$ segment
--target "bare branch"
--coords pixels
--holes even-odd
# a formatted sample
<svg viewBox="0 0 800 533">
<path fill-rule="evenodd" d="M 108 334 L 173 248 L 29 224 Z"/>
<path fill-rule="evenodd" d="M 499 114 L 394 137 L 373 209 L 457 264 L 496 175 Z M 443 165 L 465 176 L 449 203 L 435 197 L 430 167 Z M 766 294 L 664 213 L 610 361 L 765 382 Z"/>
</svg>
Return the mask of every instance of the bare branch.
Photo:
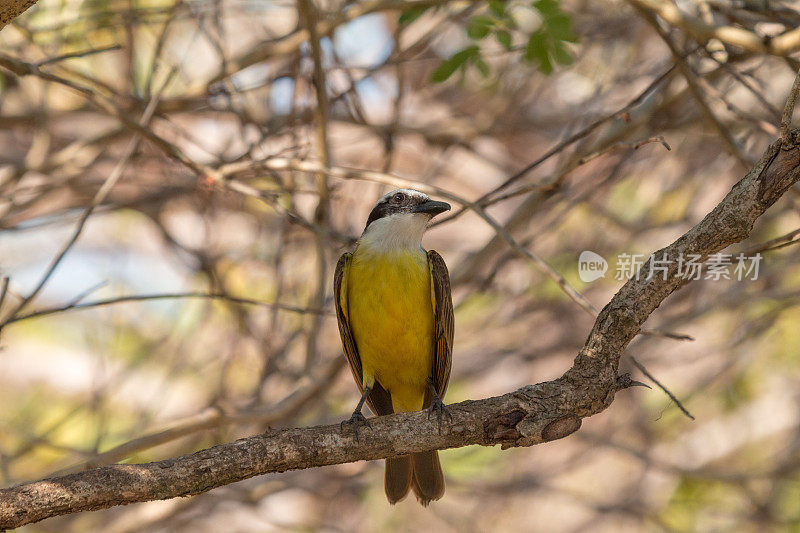
<svg viewBox="0 0 800 533">
<path fill-rule="evenodd" d="M 596 120 L 581 130 L 560 142 L 540 157 L 509 177 L 502 183 L 478 199 L 476 203 L 484 205 L 495 195 L 520 179 L 553 156 L 572 144 L 586 137 L 602 125 L 625 115 L 642 101 L 652 92 L 670 77 L 678 65 L 675 63 L 658 76 L 642 91 L 624 106 L 617 110 Z M 441 224 L 462 215 L 466 209 L 462 208 L 451 215 L 440 220 L 435 224 Z"/>
<path fill-rule="evenodd" d="M 367 14 L 393 10 L 400 10 L 447 4 L 451 0 L 371 0 L 354 4 L 339 12 L 333 17 L 320 20 L 316 25 L 316 34 L 320 37 L 329 36 L 338 26 Z M 220 72 L 213 78 L 212 83 L 221 81 L 228 75 L 244 69 L 272 57 L 291 54 L 297 50 L 304 43 L 309 41 L 310 35 L 308 29 L 304 28 L 295 31 L 280 39 L 261 43 L 242 56 L 231 61 L 225 70 Z M 469 0 L 472 4 L 476 0 Z"/>
<path fill-rule="evenodd" d="M 634 364 L 643 374 L 660 388 L 676 405 L 686 416 L 692 420 L 696 418 L 689 412 L 672 392 L 656 378 L 637 360 L 633 357 L 630 358 Z"/>
<path fill-rule="evenodd" d="M 129 142 L 123 155 L 94 196 L 91 203 L 84 211 L 78 223 L 69 240 L 52 260 L 45 273 L 41 278 L 36 286 L 11 312 L 7 319 L 0 323 L 0 329 L 21 312 L 28 304 L 32 302 L 45 286 L 64 258 L 79 238 L 82 233 L 86 223 L 97 207 L 101 204 L 120 178 L 129 159 L 133 156 L 140 142 L 140 135 L 136 134 Z M 149 122 L 156 109 L 160 93 L 151 99 L 140 120 L 139 124 L 142 128 Z M 167 86 L 172 77 L 172 73 L 169 73 L 163 87 Z"/>
<path fill-rule="evenodd" d="M 309 33 L 309 39 L 314 65 L 313 82 L 315 89 L 317 105 L 314 110 L 316 131 L 317 149 L 321 162 L 327 167 L 331 164 L 328 136 L 328 100 L 326 79 L 320 42 L 320 37 L 317 32 L 317 9 L 312 0 L 298 0 L 297 5 L 299 15 Z M 315 285 L 312 290 L 311 304 L 320 307 L 324 304 L 327 282 L 326 243 L 322 233 L 316 232 L 315 236 L 316 258 L 316 274 Z M 316 182 L 319 199 L 314 212 L 314 224 L 324 227 L 328 225 L 330 194 L 327 175 L 322 171 L 316 174 Z M 317 349 L 317 336 L 320 329 L 320 317 L 311 315 L 308 324 L 305 367 L 309 370 L 316 359 Z"/>
<path fill-rule="evenodd" d="M 45 59 L 36 63 L 38 67 L 44 66 L 70 59 L 86 57 L 88 56 L 122 49 L 121 45 L 112 45 L 110 46 L 94 49 L 90 49 L 78 52 L 74 52 L 63 54 Z"/>
<path fill-rule="evenodd" d="M 796 28 L 768 40 L 746 29 L 732 26 L 715 26 L 682 11 L 672 2 L 653 0 L 629 0 L 633 5 L 657 15 L 669 24 L 685 31 L 700 42 L 706 42 L 712 39 L 717 39 L 727 44 L 736 46 L 751 52 L 781 56 L 785 56 L 800 48 L 800 29 Z"/>
<path fill-rule="evenodd" d="M 345 358 L 339 357 L 311 376 L 306 376 L 304 384 L 275 405 L 267 407 L 257 407 L 229 411 L 217 406 L 211 406 L 201 412 L 174 422 L 161 430 L 147 434 L 116 446 L 85 461 L 62 470 L 53 475 L 60 476 L 83 471 L 121 461 L 134 454 L 201 431 L 230 424 L 258 423 L 269 425 L 279 422 L 294 414 L 310 401 L 329 388 L 338 372 L 344 367 Z"/>
<path fill-rule="evenodd" d="M 790 130 L 791 121 L 793 116 L 796 102 L 800 88 L 800 70 L 796 75 L 788 97 L 786 101 L 784 110 L 781 117 L 780 126 L 780 135 L 782 140 L 789 144 L 791 143 Z"/>
<path fill-rule="evenodd" d="M 196 494 L 260 474 L 398 456 L 421 451 L 473 445 L 528 446 L 565 437 L 580 428 L 582 418 L 604 411 L 612 402 L 617 391 L 630 385 L 630 377 L 617 375 L 619 359 L 646 319 L 670 294 L 690 281 L 677 275 L 677 257 L 697 254 L 704 258 L 746 238 L 758 218 L 800 179 L 800 148 L 797 144 L 797 132 L 793 132 L 794 144 L 790 148 L 778 141 L 770 146 L 755 166 L 698 225 L 653 255 L 671 260 L 667 277 L 651 276 L 652 260 L 643 265 L 638 278 L 630 279 L 601 311 L 583 348 L 575 359 L 573 367 L 556 380 L 528 386 L 502 396 L 476 401 L 465 401 L 450 407 L 454 421 L 440 434 L 424 412 L 405 413 L 375 418 L 370 430 L 364 430 L 361 443 L 356 443 L 351 433 L 342 433 L 337 425 L 277 430 L 173 459 L 145 464 L 108 466 L 68 476 L 47 479 L 0 490 L 0 527 L 12 528 L 62 514 L 110 507 L 124 504 Z"/>
<path fill-rule="evenodd" d="M 707 120 L 714 126 L 728 145 L 732 154 L 746 167 L 754 161 L 745 153 L 737 141 L 729 130 L 714 113 L 706 100 L 705 93 L 703 89 L 708 84 L 694 70 L 685 59 L 667 32 L 660 27 L 656 18 L 651 12 L 637 4 L 634 7 L 653 28 L 670 49 L 677 64 L 688 85 L 691 92 Z"/>
<path fill-rule="evenodd" d="M 74 302 L 61 306 L 33 311 L 29 313 L 18 315 L 7 320 L 5 325 L 25 320 L 47 316 L 71 310 L 79 310 L 107 306 L 120 303 L 172 299 L 211 299 L 222 300 L 240 304 L 264 307 L 301 314 L 313 314 L 318 315 L 327 314 L 324 310 L 317 308 L 306 308 L 285 304 L 238 297 L 219 293 L 186 292 L 182 293 L 173 293 L 130 295 L 86 302 Z"/>
</svg>

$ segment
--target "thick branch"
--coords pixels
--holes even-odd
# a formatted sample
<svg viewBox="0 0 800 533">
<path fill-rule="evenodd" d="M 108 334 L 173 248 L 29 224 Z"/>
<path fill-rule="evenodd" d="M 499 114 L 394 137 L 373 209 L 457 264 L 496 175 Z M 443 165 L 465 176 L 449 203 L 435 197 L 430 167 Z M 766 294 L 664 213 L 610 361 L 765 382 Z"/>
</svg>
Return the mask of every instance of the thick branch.
<svg viewBox="0 0 800 533">
<path fill-rule="evenodd" d="M 37 2 L 37 0 L 6 0 L 0 3 L 0 31 L 8 24 Z"/>
<path fill-rule="evenodd" d="M 398 414 L 373 419 L 371 429 L 363 429 L 361 443 L 357 443 L 350 432 L 342 433 L 337 425 L 277 430 L 174 459 L 144 464 L 113 465 L 0 490 L 0 527 L 11 528 L 68 513 L 106 508 L 118 505 L 197 494 L 213 488 L 262 474 L 397 456 L 419 451 L 475 445 L 528 446 L 564 437 L 580 428 L 582 418 L 601 412 L 610 405 L 617 390 L 632 385 L 629 377 L 617 375 L 619 358 L 647 318 L 667 296 L 689 281 L 676 276 L 678 255 L 700 254 L 703 258 L 747 237 L 758 217 L 800 179 L 800 151 L 795 130 L 788 143 L 777 142 L 771 145 L 756 165 L 701 222 L 670 245 L 654 254 L 659 259 L 672 260 L 666 280 L 661 272 L 647 280 L 652 262 L 645 263 L 638 279 L 630 279 L 601 312 L 573 367 L 557 380 L 533 385 L 499 397 L 459 403 L 450 407 L 454 419 L 437 435 L 436 424 L 422 412 Z"/>
</svg>

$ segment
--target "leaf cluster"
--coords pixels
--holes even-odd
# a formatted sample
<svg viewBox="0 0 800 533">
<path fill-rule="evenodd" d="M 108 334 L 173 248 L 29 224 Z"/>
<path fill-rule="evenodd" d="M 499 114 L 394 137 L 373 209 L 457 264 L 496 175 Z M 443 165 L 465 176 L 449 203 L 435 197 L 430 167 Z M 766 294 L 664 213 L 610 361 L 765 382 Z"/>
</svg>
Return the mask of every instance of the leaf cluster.
<svg viewBox="0 0 800 533">
<path fill-rule="evenodd" d="M 550 74 L 556 66 L 572 64 L 573 56 L 567 44 L 577 42 L 570 16 L 562 10 L 558 0 L 537 0 L 520 4 L 504 2 L 500 0 L 487 0 L 487 6 L 469 19 L 466 26 L 466 33 L 471 43 L 441 62 L 431 75 L 431 81 L 438 83 L 444 82 L 457 72 L 461 74 L 462 80 L 469 68 L 474 67 L 485 79 L 491 75 L 491 69 L 485 57 L 486 40 L 493 39 L 508 52 L 519 52 L 525 62 L 536 65 L 543 74 Z M 425 13 L 430 7 L 420 7 L 403 12 L 398 21 L 402 24 L 409 24 Z M 524 20 L 535 20 L 536 24 L 525 24 Z"/>
</svg>

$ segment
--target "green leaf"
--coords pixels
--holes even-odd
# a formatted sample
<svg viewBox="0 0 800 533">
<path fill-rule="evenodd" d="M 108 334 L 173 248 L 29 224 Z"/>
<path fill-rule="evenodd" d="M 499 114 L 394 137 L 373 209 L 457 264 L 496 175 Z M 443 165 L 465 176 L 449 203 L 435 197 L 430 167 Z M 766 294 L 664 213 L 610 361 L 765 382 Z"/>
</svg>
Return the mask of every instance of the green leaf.
<svg viewBox="0 0 800 533">
<path fill-rule="evenodd" d="M 553 68 L 548 52 L 547 45 L 546 36 L 544 32 L 540 30 L 531 34 L 526 47 L 525 59 L 530 62 L 537 62 L 540 70 L 547 75 L 552 72 Z"/>
<path fill-rule="evenodd" d="M 572 55 L 567 49 L 561 42 L 555 42 L 553 54 L 554 58 L 559 64 L 564 65 L 568 65 L 572 63 L 574 59 Z"/>
<path fill-rule="evenodd" d="M 448 59 L 442 62 L 438 68 L 432 73 L 431 78 L 433 82 L 440 83 L 448 79 L 454 72 L 465 64 L 469 60 L 479 55 L 479 46 L 470 46 L 456 53 Z"/>
<path fill-rule="evenodd" d="M 399 17 L 398 22 L 401 25 L 409 24 L 417 19 L 428 10 L 432 6 L 421 6 L 408 9 L 402 12 Z"/>
<path fill-rule="evenodd" d="M 544 41 L 545 37 L 543 31 L 539 30 L 530 35 L 526 48 L 524 58 L 527 61 L 532 62 L 536 60 L 538 55 L 544 51 Z"/>
<path fill-rule="evenodd" d="M 470 25 L 467 30 L 467 34 L 471 39 L 475 40 L 479 40 L 484 38 L 490 33 L 490 28 L 486 26 L 474 25 Z"/>
<path fill-rule="evenodd" d="M 572 26 L 570 18 L 563 14 L 559 14 L 558 16 L 552 17 L 545 20 L 545 24 L 554 38 L 558 40 L 565 41 L 575 42 L 575 36 L 572 30 Z"/>
<path fill-rule="evenodd" d="M 533 4 L 536 9 L 546 18 L 558 15 L 560 11 L 558 2 L 554 0 L 538 0 Z"/>
<path fill-rule="evenodd" d="M 495 33 L 496 39 L 501 45 L 510 50 L 512 46 L 512 36 L 508 31 L 504 30 L 500 30 Z"/>
<path fill-rule="evenodd" d="M 453 55 L 449 60 L 456 61 L 460 65 L 470 58 L 478 56 L 480 50 L 478 46 L 474 45 L 465 48 L 458 52 Z"/>
<path fill-rule="evenodd" d="M 467 30 L 468 36 L 472 39 L 477 40 L 485 38 L 489 33 L 494 22 L 494 21 L 486 17 L 476 17 L 471 20 Z"/>
<path fill-rule="evenodd" d="M 431 81 L 438 83 L 444 82 L 446 80 L 455 72 L 458 67 L 456 64 L 451 61 L 443 61 L 436 70 L 435 69 L 431 76 Z"/>
<path fill-rule="evenodd" d="M 481 74 L 484 78 L 488 78 L 490 74 L 490 69 L 488 65 L 480 56 L 476 56 L 474 61 L 475 65 Z"/>
<path fill-rule="evenodd" d="M 499 0 L 488 0 L 489 7 L 494 13 L 500 17 L 504 17 L 506 13 L 505 6 L 504 2 Z"/>
<path fill-rule="evenodd" d="M 553 72 L 553 66 L 550 59 L 549 55 L 545 52 L 539 59 L 539 68 L 543 74 L 549 74 Z"/>
</svg>

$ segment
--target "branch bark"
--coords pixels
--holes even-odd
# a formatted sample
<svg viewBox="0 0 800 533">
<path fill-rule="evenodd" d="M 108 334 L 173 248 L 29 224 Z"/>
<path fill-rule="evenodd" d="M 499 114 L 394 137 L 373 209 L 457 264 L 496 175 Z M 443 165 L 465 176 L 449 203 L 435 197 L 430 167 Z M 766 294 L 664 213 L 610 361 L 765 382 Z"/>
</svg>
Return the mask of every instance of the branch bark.
<svg viewBox="0 0 800 533">
<path fill-rule="evenodd" d="M 37 0 L 7 0 L 9 1 L 0 2 L 0 30 L 1 30 L 12 21 L 36 3 Z"/>
<path fill-rule="evenodd" d="M 111 465 L 65 476 L 45 479 L 0 490 L 0 528 L 13 528 L 54 516 L 139 502 L 192 495 L 257 475 L 357 461 L 379 459 L 428 450 L 452 448 L 473 445 L 529 446 L 565 437 L 580 428 L 582 419 L 605 410 L 612 402 L 617 391 L 633 385 L 628 375 L 617 375 L 620 356 L 646 320 L 665 298 L 689 281 L 676 275 L 678 255 L 698 254 L 705 258 L 748 236 L 756 220 L 792 186 L 800 180 L 800 149 L 797 131 L 792 131 L 787 140 L 773 142 L 754 167 L 699 224 L 668 246 L 654 253 L 655 258 L 672 260 L 666 278 L 661 274 L 648 278 L 653 260 L 643 266 L 639 277 L 629 280 L 602 310 L 572 368 L 556 380 L 529 386 L 501 396 L 451 405 L 453 420 L 438 435 L 435 422 L 423 412 L 397 414 L 371 419 L 371 428 L 363 429 L 361 442 L 356 442 L 351 431 L 341 432 L 338 425 L 275 430 L 173 459 L 144 464 Z"/>
</svg>

